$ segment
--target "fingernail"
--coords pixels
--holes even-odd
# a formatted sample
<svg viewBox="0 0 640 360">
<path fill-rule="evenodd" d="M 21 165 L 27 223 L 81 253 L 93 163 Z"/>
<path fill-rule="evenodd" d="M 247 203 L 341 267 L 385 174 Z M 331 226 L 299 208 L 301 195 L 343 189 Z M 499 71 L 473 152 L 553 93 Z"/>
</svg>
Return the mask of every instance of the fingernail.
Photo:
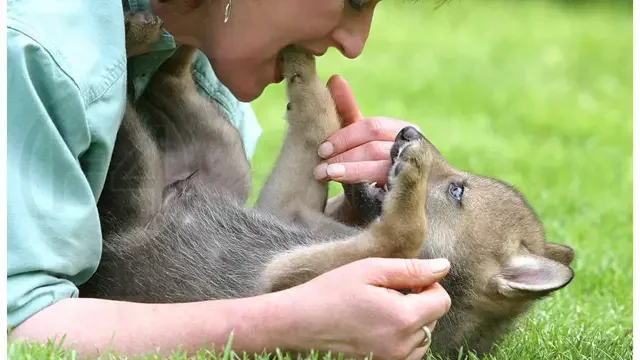
<svg viewBox="0 0 640 360">
<path fill-rule="evenodd" d="M 324 180 L 327 176 L 327 171 L 328 165 L 325 163 L 321 163 L 315 168 L 313 172 L 314 176 L 317 180 Z"/>
<path fill-rule="evenodd" d="M 446 259 L 435 259 L 430 261 L 430 268 L 432 273 L 435 274 L 439 274 L 448 270 L 450 266 L 450 262 Z"/>
<path fill-rule="evenodd" d="M 327 167 L 326 172 L 329 176 L 333 178 L 337 178 L 341 177 L 345 175 L 346 169 L 343 165 L 339 164 L 332 164 Z"/>
<path fill-rule="evenodd" d="M 325 142 L 319 147 L 318 151 L 318 155 L 323 158 L 326 158 L 333 154 L 334 150 L 334 149 L 333 145 L 329 142 Z"/>
</svg>

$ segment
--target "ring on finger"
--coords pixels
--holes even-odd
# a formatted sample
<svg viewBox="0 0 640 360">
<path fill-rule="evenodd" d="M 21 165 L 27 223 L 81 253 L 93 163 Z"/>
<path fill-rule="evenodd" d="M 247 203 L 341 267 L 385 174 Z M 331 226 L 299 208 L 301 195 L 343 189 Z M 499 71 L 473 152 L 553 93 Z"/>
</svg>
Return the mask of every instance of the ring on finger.
<svg viewBox="0 0 640 360">
<path fill-rule="evenodd" d="M 426 326 L 422 326 L 422 328 L 425 334 L 425 338 L 423 340 L 420 344 L 419 347 L 429 347 L 431 343 L 432 337 L 431 331 L 428 326 L 424 325 Z"/>
</svg>

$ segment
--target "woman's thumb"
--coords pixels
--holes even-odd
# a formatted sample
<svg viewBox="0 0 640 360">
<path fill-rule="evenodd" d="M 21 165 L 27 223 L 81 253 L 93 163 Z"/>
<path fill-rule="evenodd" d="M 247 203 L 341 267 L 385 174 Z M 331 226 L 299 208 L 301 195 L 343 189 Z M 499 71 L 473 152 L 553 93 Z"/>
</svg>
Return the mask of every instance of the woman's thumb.
<svg viewBox="0 0 640 360">
<path fill-rule="evenodd" d="M 370 278 L 369 284 L 392 289 L 408 289 L 426 287 L 444 278 L 450 269 L 450 263 L 446 258 L 428 260 L 420 259 L 377 259 L 371 262 L 371 267 L 368 272 Z"/>
</svg>

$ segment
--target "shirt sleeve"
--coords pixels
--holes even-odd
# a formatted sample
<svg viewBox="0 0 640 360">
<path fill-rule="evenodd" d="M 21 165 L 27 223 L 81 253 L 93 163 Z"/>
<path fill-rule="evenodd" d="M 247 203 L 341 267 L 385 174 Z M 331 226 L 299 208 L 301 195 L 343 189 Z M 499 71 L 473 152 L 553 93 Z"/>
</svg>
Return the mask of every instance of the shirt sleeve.
<svg viewBox="0 0 640 360">
<path fill-rule="evenodd" d="M 7 315 L 9 328 L 14 328 L 34 314 L 60 300 L 78 296 L 77 285 L 86 281 L 95 271 L 101 255 L 101 234 L 95 197 L 83 169 L 81 158 L 90 148 L 92 140 L 87 122 L 82 94 L 74 81 L 57 63 L 54 55 L 30 36 L 8 26 L 7 35 L 8 88 L 7 179 Z"/>
</svg>

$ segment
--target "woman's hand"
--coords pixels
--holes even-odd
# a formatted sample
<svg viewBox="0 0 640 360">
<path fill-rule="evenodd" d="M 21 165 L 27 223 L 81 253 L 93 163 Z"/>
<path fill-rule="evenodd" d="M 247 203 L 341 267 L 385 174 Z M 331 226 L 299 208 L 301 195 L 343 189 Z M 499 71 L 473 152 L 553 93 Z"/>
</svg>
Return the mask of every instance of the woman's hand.
<svg viewBox="0 0 640 360">
<path fill-rule="evenodd" d="M 362 359 L 372 353 L 374 358 L 391 360 L 400 359 L 422 359 L 428 347 L 419 345 L 426 338 L 422 326 L 427 326 L 433 331 L 437 321 L 449 310 L 451 302 L 448 293 L 436 282 L 445 277 L 449 269 L 449 262 L 444 259 L 429 260 L 369 258 L 351 263 L 326 273 L 302 285 L 277 293 L 279 300 L 274 301 L 274 307 L 285 307 L 280 326 L 286 324 L 278 342 L 284 340 L 291 349 L 302 349 L 329 350 Z M 413 293 L 405 295 L 392 289 L 414 289 Z"/>
<path fill-rule="evenodd" d="M 386 183 L 387 174 L 390 164 L 389 153 L 398 132 L 404 127 L 409 125 L 417 127 L 413 124 L 387 117 L 379 117 L 363 118 L 352 93 L 346 81 L 341 76 L 332 76 L 328 82 L 328 86 L 336 105 L 337 110 L 343 121 L 343 129 L 330 136 L 319 148 L 318 153 L 325 161 L 315 168 L 314 175 L 318 180 L 334 180 L 342 183 L 377 182 L 381 185 Z"/>
</svg>

